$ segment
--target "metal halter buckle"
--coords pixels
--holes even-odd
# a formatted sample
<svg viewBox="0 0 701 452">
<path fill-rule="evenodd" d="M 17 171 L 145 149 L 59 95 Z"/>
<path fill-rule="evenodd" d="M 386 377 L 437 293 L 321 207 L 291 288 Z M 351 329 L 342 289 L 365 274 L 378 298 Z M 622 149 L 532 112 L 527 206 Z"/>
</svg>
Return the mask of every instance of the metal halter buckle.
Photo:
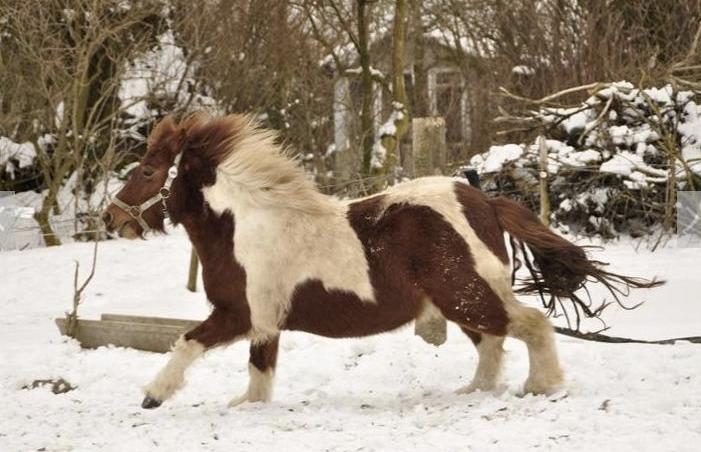
<svg viewBox="0 0 701 452">
<path fill-rule="evenodd" d="M 130 206 L 128 211 L 127 211 L 132 217 L 136 218 L 141 216 L 142 212 L 140 206 Z"/>
</svg>

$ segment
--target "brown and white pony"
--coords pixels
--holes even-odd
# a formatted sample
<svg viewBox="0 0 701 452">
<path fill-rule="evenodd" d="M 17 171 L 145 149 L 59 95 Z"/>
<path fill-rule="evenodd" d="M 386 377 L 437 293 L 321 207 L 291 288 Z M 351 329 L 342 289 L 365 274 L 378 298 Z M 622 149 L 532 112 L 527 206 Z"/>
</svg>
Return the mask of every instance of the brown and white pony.
<svg viewBox="0 0 701 452">
<path fill-rule="evenodd" d="M 511 336 L 527 343 L 530 368 L 524 391 L 550 394 L 564 383 L 551 325 L 539 310 L 519 304 L 512 289 L 510 261 L 504 241 L 504 231 L 530 248 L 543 276 L 538 288 L 559 296 L 572 295 L 589 276 L 606 282 L 619 276 L 601 270 L 581 249 L 546 229 L 530 211 L 504 198 L 490 198 L 461 181 L 445 177 L 422 178 L 397 185 L 377 195 L 348 202 L 320 193 L 300 166 L 276 143 L 273 132 L 261 129 L 247 116 L 212 117 L 197 113 L 178 123 L 172 115 L 159 122 L 149 137 L 147 154 L 103 216 L 108 229 L 128 238 L 142 237 L 149 229 L 163 231 L 165 209 L 173 222 L 184 226 L 201 260 L 205 292 L 214 309 L 208 318 L 177 341 L 167 364 L 145 388 L 144 408 L 157 407 L 184 385 L 184 371 L 208 349 L 243 339 L 250 339 L 249 390 L 230 404 L 271 400 L 280 331 L 298 330 L 329 337 L 358 337 L 390 331 L 424 315 L 440 315 L 457 324 L 474 343 L 480 357 L 472 383 L 458 392 L 493 390 L 501 367 L 504 337 Z M 624 284 L 647 287 L 651 284 L 620 277 Z"/>
</svg>

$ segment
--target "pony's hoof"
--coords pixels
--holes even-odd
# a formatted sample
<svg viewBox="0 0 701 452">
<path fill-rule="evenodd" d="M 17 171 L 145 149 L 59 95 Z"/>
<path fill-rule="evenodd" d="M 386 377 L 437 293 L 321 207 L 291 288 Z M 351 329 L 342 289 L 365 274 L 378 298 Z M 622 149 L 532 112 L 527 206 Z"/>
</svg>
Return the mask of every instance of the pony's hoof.
<svg viewBox="0 0 701 452">
<path fill-rule="evenodd" d="M 524 386 L 523 391 L 519 394 L 524 397 L 526 394 L 550 396 L 563 392 L 564 386 L 562 382 L 560 381 L 549 383 L 536 383 L 531 381 L 527 381 Z"/>
<path fill-rule="evenodd" d="M 492 392 L 496 390 L 496 385 L 481 385 L 471 384 L 460 388 L 454 391 L 456 395 L 462 395 L 471 394 L 477 392 Z"/>
<path fill-rule="evenodd" d="M 141 406 L 145 409 L 153 409 L 159 407 L 162 403 L 162 401 L 149 397 L 151 396 L 146 396 L 143 400 Z"/>
<path fill-rule="evenodd" d="M 244 393 L 244 394 L 229 401 L 228 406 L 230 408 L 232 408 L 248 402 L 249 402 L 249 400 L 248 393 Z"/>
</svg>

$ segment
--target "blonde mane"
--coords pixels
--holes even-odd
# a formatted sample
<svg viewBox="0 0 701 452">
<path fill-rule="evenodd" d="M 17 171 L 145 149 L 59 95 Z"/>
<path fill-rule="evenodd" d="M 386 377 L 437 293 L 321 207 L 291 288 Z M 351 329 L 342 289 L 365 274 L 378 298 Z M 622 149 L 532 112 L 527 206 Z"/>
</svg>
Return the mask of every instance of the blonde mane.
<svg viewBox="0 0 701 452">
<path fill-rule="evenodd" d="M 221 119 L 228 124 L 229 136 L 223 141 L 225 145 L 217 167 L 217 183 L 222 182 L 240 198 L 253 205 L 260 207 L 293 209 L 316 214 L 338 213 L 338 200 L 319 192 L 314 183 L 308 176 L 298 160 L 290 153 L 289 149 L 276 143 L 278 137 L 276 132 L 263 128 L 249 115 L 231 115 Z"/>
</svg>

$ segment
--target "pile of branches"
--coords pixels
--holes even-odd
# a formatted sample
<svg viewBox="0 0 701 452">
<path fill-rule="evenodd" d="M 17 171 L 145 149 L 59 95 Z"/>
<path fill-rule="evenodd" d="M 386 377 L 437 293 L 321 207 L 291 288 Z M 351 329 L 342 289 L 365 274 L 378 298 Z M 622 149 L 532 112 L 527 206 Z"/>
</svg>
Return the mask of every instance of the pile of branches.
<svg viewBox="0 0 701 452">
<path fill-rule="evenodd" d="M 543 175 L 548 178 L 551 224 L 564 232 L 612 238 L 624 234 L 636 237 L 648 235 L 658 230 L 670 232 L 674 229 L 676 190 L 701 190 L 701 92 L 693 89 L 676 89 L 669 84 L 659 88 L 639 88 L 627 82 L 599 83 L 574 88 L 537 100 L 527 100 L 506 92 L 513 99 L 525 101 L 537 107 L 518 116 L 504 114 L 498 119 L 501 123 L 514 124 L 521 130 L 538 130 L 538 135 L 525 144 L 510 144 L 491 147 L 489 151 L 471 158 L 470 164 L 484 179 L 484 191 L 510 196 L 538 211 L 540 202 L 539 180 Z M 557 104 L 561 99 L 583 92 L 590 94 L 585 101 L 572 105 Z M 541 150 L 547 151 L 547 168 L 543 167 L 538 155 Z"/>
</svg>

